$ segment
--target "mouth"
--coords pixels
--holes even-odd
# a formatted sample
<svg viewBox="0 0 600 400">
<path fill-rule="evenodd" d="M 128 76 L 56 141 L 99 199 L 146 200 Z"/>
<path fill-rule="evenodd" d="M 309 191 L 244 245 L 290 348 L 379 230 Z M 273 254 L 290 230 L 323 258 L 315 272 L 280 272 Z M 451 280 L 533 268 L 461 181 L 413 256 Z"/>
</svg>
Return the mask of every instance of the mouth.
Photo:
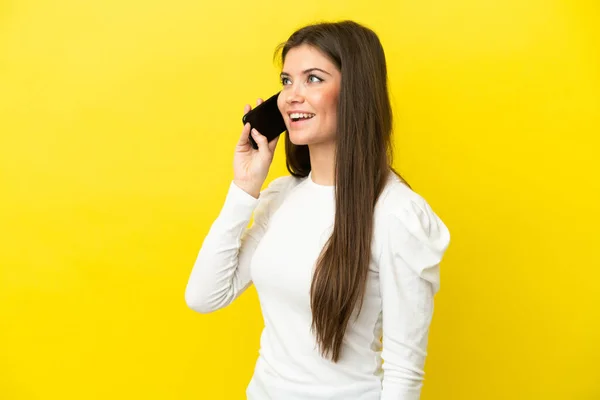
<svg viewBox="0 0 600 400">
<path fill-rule="evenodd" d="M 296 122 L 308 120 L 312 119 L 315 115 L 316 114 L 310 113 L 302 113 L 294 112 L 288 114 L 292 122 Z"/>
</svg>

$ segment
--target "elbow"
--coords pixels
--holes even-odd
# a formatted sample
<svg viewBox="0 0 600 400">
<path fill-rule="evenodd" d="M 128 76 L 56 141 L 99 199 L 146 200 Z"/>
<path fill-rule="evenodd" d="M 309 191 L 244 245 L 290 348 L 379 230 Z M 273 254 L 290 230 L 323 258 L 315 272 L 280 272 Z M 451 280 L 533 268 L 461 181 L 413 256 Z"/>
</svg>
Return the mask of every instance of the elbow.
<svg viewBox="0 0 600 400">
<path fill-rule="evenodd" d="M 192 310 L 202 314 L 207 314 L 216 311 L 218 308 L 201 292 L 196 290 L 192 290 L 188 285 L 185 292 L 185 301 L 187 306 Z"/>
</svg>

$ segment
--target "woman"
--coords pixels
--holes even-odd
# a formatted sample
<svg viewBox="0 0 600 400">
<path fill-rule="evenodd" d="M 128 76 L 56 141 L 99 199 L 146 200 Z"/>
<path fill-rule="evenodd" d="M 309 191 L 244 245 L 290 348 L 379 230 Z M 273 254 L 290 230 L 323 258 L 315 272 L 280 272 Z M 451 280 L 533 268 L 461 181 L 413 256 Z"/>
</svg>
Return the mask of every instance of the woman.
<svg viewBox="0 0 600 400">
<path fill-rule="evenodd" d="M 434 297 L 439 287 L 439 264 L 449 243 L 449 232 L 424 199 L 410 189 L 391 167 L 391 110 L 387 89 L 387 73 L 383 46 L 374 32 L 352 21 L 309 25 L 292 34 L 282 48 L 282 90 L 277 103 L 287 125 L 286 146 L 287 167 L 291 175 L 276 179 L 261 193 L 278 139 L 269 142 L 246 124 L 234 154 L 234 176 L 221 212 L 205 238 L 186 287 L 186 304 L 202 314 L 227 306 L 253 282 L 257 290 L 265 325 L 261 338 L 259 357 L 246 395 L 250 399 L 304 400 L 309 399 L 380 400 L 419 399 Z M 250 133 L 260 147 L 255 151 L 247 140 Z M 254 211 L 254 224 L 246 228 Z"/>
</svg>

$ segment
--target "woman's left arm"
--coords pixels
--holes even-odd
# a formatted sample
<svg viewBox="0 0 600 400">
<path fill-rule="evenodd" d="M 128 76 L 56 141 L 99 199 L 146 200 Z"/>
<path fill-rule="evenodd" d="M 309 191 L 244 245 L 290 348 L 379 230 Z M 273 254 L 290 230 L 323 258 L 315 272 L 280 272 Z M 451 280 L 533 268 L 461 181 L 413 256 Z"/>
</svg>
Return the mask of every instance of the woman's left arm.
<svg viewBox="0 0 600 400">
<path fill-rule="evenodd" d="M 439 265 L 450 241 L 449 231 L 439 217 L 434 213 L 425 200 L 419 197 L 410 201 L 406 206 L 400 207 L 386 218 L 387 230 L 384 235 L 383 250 L 379 264 L 380 284 L 383 314 L 383 349 L 382 353 L 384 374 L 381 400 L 419 400 L 421 392 L 427 348 L 429 329 L 433 314 L 435 293 L 439 290 L 440 280 Z"/>
</svg>

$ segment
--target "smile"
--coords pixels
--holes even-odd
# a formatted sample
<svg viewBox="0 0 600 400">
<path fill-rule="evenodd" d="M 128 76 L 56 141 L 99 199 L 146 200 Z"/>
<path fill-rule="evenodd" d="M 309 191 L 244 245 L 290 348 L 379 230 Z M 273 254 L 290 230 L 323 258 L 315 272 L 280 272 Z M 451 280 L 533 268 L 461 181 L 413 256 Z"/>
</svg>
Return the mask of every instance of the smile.
<svg viewBox="0 0 600 400">
<path fill-rule="evenodd" d="M 305 120 L 313 118 L 315 115 L 316 114 L 308 113 L 293 113 L 289 114 L 291 120 L 294 122 L 301 120 Z"/>
</svg>

